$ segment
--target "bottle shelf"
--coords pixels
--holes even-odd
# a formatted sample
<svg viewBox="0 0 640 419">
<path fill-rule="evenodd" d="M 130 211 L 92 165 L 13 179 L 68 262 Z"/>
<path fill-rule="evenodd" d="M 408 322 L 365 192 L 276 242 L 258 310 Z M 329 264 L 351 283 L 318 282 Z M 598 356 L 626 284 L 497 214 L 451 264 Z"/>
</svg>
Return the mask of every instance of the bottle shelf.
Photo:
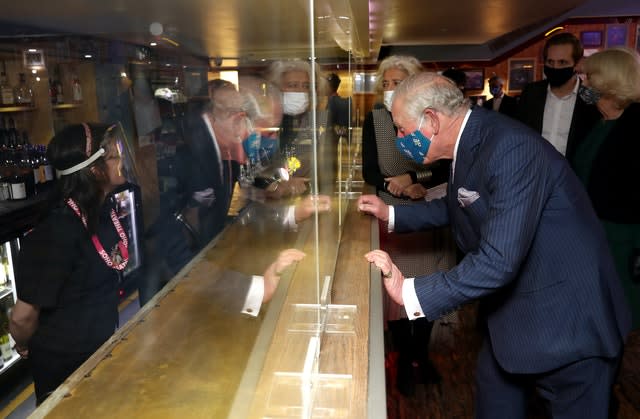
<svg viewBox="0 0 640 419">
<path fill-rule="evenodd" d="M 22 112 L 28 111 L 32 111 L 36 109 L 36 107 L 30 106 L 6 106 L 4 107 L 0 107 L 0 113 Z"/>
</svg>

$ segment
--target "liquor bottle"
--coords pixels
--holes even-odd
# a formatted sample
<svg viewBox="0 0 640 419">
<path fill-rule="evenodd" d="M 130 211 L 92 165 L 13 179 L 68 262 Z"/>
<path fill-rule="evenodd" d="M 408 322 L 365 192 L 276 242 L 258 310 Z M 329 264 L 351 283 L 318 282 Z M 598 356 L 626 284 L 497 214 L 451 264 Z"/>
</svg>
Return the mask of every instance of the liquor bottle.
<svg viewBox="0 0 640 419">
<path fill-rule="evenodd" d="M 50 182 L 54 180 L 54 171 L 52 166 L 48 160 L 46 152 L 46 146 L 42 145 L 41 148 L 41 153 L 40 151 L 42 165 L 44 173 L 45 182 Z"/>
<path fill-rule="evenodd" d="M 6 72 L 2 71 L 0 74 L 0 101 L 1 105 L 5 106 L 9 106 L 14 105 L 15 101 L 13 89 L 10 86 L 7 79 Z"/>
<path fill-rule="evenodd" d="M 8 146 L 13 149 L 18 147 L 19 143 L 19 134 L 16 128 L 15 124 L 15 120 L 11 117 L 8 118 L 7 131 L 6 129 L 7 135 L 7 140 Z"/>
<path fill-rule="evenodd" d="M 9 314 L 7 309 L 2 301 L 0 301 L 0 358 L 5 362 L 9 361 L 13 356 L 13 352 L 11 348 L 11 341 L 9 337 Z"/>
<path fill-rule="evenodd" d="M 13 355 L 13 351 L 11 347 L 11 341 L 9 337 L 9 320 L 8 313 L 4 307 L 4 305 L 0 304 L 0 352 L 2 360 L 6 362 L 12 359 Z"/>
<path fill-rule="evenodd" d="M 49 95 L 51 104 L 53 105 L 57 104 L 57 90 L 55 82 L 52 78 L 49 81 Z"/>
<path fill-rule="evenodd" d="M 0 116 L 0 151 L 5 151 L 7 146 L 7 131 L 5 127 L 4 118 Z"/>
<path fill-rule="evenodd" d="M 12 350 L 9 336 L 8 332 L 0 336 L 0 350 L 2 357 L 3 361 L 6 362 L 11 360 L 13 356 L 13 350 Z"/>
<path fill-rule="evenodd" d="M 10 195 L 10 186 L 8 177 L 0 176 L 0 202 L 3 201 L 9 200 L 11 196 Z"/>
<path fill-rule="evenodd" d="M 9 283 L 8 266 L 8 258 L 6 257 L 4 245 L 0 245 L 0 289 L 5 286 Z"/>
<path fill-rule="evenodd" d="M 65 99 L 64 95 L 62 79 L 60 73 L 60 66 L 58 65 L 55 70 L 54 75 L 54 80 L 57 96 L 57 100 L 56 100 L 58 104 L 62 104 L 65 103 Z"/>
<path fill-rule="evenodd" d="M 17 172 L 9 178 L 9 184 L 10 190 L 11 200 L 21 200 L 27 198 L 27 183 L 25 177 Z"/>
<path fill-rule="evenodd" d="M 73 77 L 72 85 L 72 89 L 73 101 L 76 103 L 81 103 L 83 100 L 83 96 L 82 89 L 79 78 L 78 76 L 74 74 Z"/>
<path fill-rule="evenodd" d="M 33 173 L 34 182 L 36 190 L 36 193 L 38 193 L 38 187 L 46 182 L 44 172 L 44 168 L 42 165 L 42 161 L 41 156 L 39 150 L 37 146 L 29 146 L 29 159 L 30 163 Z"/>
<path fill-rule="evenodd" d="M 27 83 L 25 73 L 19 73 L 19 84 L 15 87 L 14 92 L 15 97 L 17 105 L 32 105 L 33 101 L 33 92 L 31 88 Z"/>
</svg>

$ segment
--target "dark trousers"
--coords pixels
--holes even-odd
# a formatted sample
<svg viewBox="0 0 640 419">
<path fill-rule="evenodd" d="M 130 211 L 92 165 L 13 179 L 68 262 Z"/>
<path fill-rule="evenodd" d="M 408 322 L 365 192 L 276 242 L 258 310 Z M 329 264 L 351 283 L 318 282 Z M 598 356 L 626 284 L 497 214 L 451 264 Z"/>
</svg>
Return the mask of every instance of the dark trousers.
<svg viewBox="0 0 640 419">
<path fill-rule="evenodd" d="M 431 332 L 433 327 L 433 322 L 429 322 L 426 318 L 421 318 L 411 321 L 405 318 L 388 322 L 391 334 L 393 349 L 398 352 L 396 384 L 400 393 L 406 396 L 412 396 L 415 392 L 415 385 L 417 382 L 428 383 L 434 383 L 439 381 L 440 377 L 429 359 L 429 352 L 428 350 Z"/>
<path fill-rule="evenodd" d="M 92 352 L 84 353 L 69 353 L 53 351 L 35 347 L 29 347 L 29 362 L 33 378 L 36 398 L 36 406 L 40 405 L 53 391 L 83 363 L 92 355 Z"/>
<path fill-rule="evenodd" d="M 486 338 L 478 358 L 476 381 L 477 387 L 475 407 L 477 419 L 499 418 L 526 419 L 527 403 L 533 390 L 537 391 L 542 400 L 549 417 L 556 419 L 604 419 L 608 418 L 611 393 L 621 357 L 609 358 L 592 357 L 580 360 L 551 371 L 539 374 L 510 374 L 500 367 L 494 356 L 490 343 Z"/>
</svg>

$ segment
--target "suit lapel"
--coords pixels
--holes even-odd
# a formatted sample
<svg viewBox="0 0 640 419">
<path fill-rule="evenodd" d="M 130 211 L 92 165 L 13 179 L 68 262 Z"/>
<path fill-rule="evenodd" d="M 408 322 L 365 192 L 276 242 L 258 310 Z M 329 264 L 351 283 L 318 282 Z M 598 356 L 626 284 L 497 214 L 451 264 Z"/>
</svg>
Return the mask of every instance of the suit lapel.
<svg viewBox="0 0 640 419">
<path fill-rule="evenodd" d="M 480 123 L 480 114 L 490 112 L 482 108 L 474 107 L 469 117 L 462 133 L 458 147 L 458 152 L 456 158 L 453 187 L 453 191 L 456 192 L 459 187 L 463 185 L 468 173 L 470 167 L 474 160 L 474 155 L 480 141 L 479 131 Z"/>
</svg>

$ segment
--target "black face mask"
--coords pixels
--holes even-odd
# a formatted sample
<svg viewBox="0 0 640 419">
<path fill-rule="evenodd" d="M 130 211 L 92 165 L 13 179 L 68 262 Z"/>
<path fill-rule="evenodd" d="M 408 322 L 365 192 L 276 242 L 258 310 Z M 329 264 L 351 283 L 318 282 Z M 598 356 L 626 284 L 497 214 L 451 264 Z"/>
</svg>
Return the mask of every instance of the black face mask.
<svg viewBox="0 0 640 419">
<path fill-rule="evenodd" d="M 571 78 L 575 73 L 574 67 L 554 68 L 544 65 L 544 73 L 551 87 L 557 87 L 561 86 L 571 79 Z"/>
</svg>

